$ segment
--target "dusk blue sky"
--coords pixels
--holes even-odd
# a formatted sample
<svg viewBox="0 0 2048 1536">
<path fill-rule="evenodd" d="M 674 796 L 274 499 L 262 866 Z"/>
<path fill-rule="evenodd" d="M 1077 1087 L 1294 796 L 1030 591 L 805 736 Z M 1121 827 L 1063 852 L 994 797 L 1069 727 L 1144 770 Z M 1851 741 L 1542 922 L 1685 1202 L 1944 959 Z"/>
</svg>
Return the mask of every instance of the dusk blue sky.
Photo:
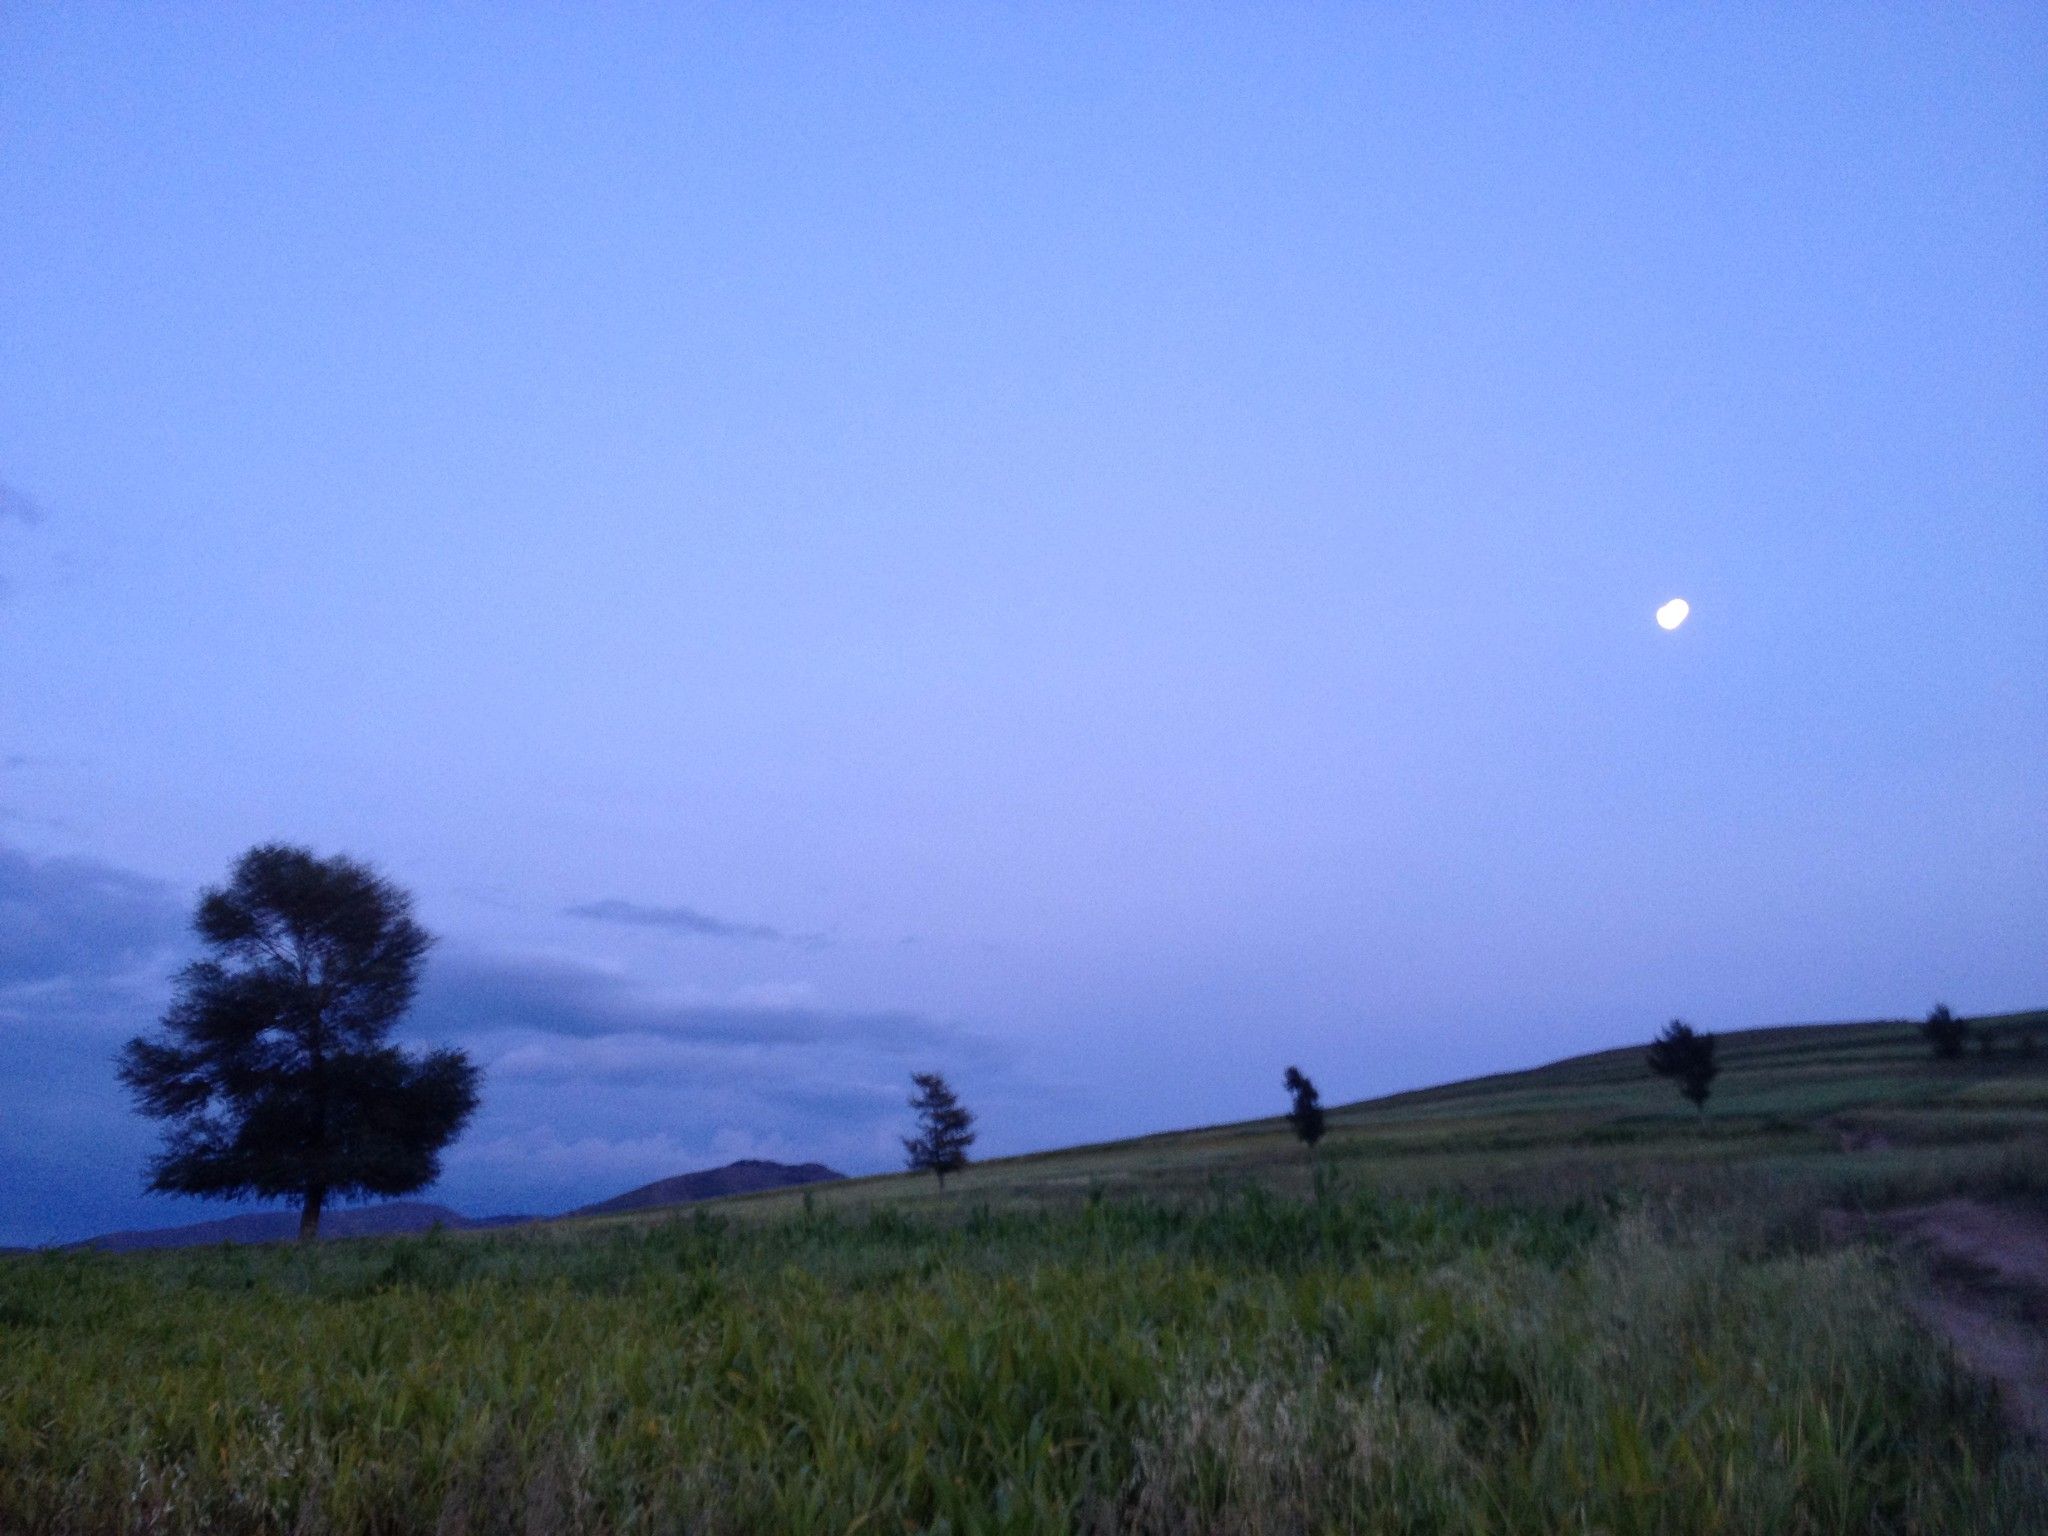
<svg viewBox="0 0 2048 1536">
<path fill-rule="evenodd" d="M 414 891 L 439 942 L 408 1038 L 462 1043 L 485 1065 L 485 1104 L 433 1195 L 469 1211 L 552 1210 L 741 1154 L 891 1167 L 912 1069 L 944 1069 L 980 1114 L 987 1155 L 1275 1112 L 1292 1062 L 1335 1102 L 1644 1038 L 1675 1014 L 1708 1029 L 2048 1003 L 2048 12 L 2036 6 L 80 6 L 30 2 L 0 12 L 0 1244 L 214 1214 L 138 1193 L 154 1130 L 128 1112 L 111 1056 L 162 1009 L 194 894 L 259 839 L 359 855 Z M 1651 612 L 1677 594 L 1695 611 L 1668 635 Z"/>
</svg>

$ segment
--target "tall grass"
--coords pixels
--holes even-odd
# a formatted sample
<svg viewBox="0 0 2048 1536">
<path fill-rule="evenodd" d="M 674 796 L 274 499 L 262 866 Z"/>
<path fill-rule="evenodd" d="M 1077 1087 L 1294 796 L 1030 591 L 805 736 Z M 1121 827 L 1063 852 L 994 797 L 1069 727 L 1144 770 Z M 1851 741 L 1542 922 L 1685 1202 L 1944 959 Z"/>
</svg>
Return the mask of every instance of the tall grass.
<svg viewBox="0 0 2048 1536">
<path fill-rule="evenodd" d="M 1294 1202 L 1250 1192 L 1176 1204 L 1096 1199 L 1064 1210 L 805 1218 L 743 1226 L 705 1218 L 563 1238 L 444 1239 L 150 1257 L 46 1256 L 0 1264 L 0 1531 L 30 1533 L 985 1532 L 1955 1532 L 2027 1529 L 2048 1510 L 2037 1478 L 2004 1444 L 1991 1403 L 1905 1322 L 1891 1276 L 1871 1253 L 1770 1251 L 1605 1201 L 1547 1207 L 1350 1193 Z"/>
</svg>

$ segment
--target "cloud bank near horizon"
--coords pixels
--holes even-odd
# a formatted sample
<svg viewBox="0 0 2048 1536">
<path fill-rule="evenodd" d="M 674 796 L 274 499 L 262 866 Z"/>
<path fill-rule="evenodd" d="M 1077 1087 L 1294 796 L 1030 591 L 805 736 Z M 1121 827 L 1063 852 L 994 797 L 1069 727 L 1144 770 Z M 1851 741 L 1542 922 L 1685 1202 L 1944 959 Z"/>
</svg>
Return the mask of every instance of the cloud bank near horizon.
<svg viewBox="0 0 2048 1536">
<path fill-rule="evenodd" d="M 431 1197 L 475 1214 L 557 1212 L 662 1177 L 747 1156 L 828 1163 L 850 1173 L 894 1166 L 909 1071 L 939 1064 L 969 1089 L 999 1089 L 1014 1076 L 1008 1051 L 961 1025 L 908 1010 L 835 1008 L 771 985 L 714 997 L 576 960 L 511 956 L 457 945 L 429 959 L 417 1004 L 398 1032 L 411 1041 L 460 1044 L 484 1069 L 484 1106 L 449 1153 Z M 170 997 L 172 973 L 192 953 L 184 903 L 168 884 L 96 859 L 42 858 L 0 843 L 0 1226 L 0 1245 L 68 1241 L 110 1229 L 199 1221 L 223 1206 L 142 1194 L 141 1170 L 159 1132 L 132 1112 L 113 1073 L 114 1055 L 127 1037 L 154 1027 Z"/>
</svg>

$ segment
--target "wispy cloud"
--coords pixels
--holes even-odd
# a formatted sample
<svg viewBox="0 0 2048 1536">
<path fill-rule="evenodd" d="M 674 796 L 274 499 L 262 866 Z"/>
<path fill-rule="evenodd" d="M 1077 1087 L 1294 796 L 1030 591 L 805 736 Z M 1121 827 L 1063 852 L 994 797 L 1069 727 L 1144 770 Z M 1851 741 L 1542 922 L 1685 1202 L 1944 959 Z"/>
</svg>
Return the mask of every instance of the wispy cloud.
<svg viewBox="0 0 2048 1536">
<path fill-rule="evenodd" d="M 15 521 L 27 524 L 35 524 L 41 520 L 42 513 L 38 504 L 24 492 L 4 480 L 0 480 L 0 521 Z"/>
<path fill-rule="evenodd" d="M 890 1055 L 952 1047 L 979 1050 L 981 1039 L 947 1023 L 905 1009 L 831 1009 L 800 1000 L 793 990 L 750 988 L 738 1002 L 676 1000 L 616 972 L 558 960 L 527 961 L 472 954 L 440 957 L 429 966 L 413 1025 L 438 1038 L 472 1039 L 485 1035 L 540 1035 L 575 1041 L 634 1035 L 707 1048 L 834 1047 Z"/>
<path fill-rule="evenodd" d="M 827 943 L 822 935 L 792 933 L 766 924 L 729 921 L 687 906 L 650 906 L 613 897 L 567 907 L 565 915 L 617 925 L 655 929 L 682 936 L 747 941 L 780 942 L 815 948 Z"/>
<path fill-rule="evenodd" d="M 32 498 L 7 482 L 0 480 L 0 528 L 11 522 L 26 525 L 33 525 L 41 520 L 41 510 Z M 11 596 L 12 584 L 0 578 L 0 597 Z"/>
</svg>

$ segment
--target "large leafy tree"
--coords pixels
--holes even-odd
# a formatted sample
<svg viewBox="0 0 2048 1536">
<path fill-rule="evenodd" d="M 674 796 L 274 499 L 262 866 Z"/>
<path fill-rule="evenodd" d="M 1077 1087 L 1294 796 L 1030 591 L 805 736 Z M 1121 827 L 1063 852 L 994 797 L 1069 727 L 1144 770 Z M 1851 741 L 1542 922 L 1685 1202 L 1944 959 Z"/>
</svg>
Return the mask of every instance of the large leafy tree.
<svg viewBox="0 0 2048 1536">
<path fill-rule="evenodd" d="M 430 936 L 413 920 L 410 896 L 361 863 L 282 844 L 264 844 L 243 854 L 226 885 L 202 893 L 194 925 L 209 954 L 179 973 L 176 996 L 155 1037 L 136 1037 L 123 1048 L 119 1071 L 142 1113 L 166 1122 L 165 1144 L 149 1165 L 148 1187 L 154 1191 L 226 1199 L 289 1198 L 301 1206 L 300 1239 L 315 1238 L 326 1202 L 412 1193 L 438 1177 L 440 1156 L 477 1106 L 477 1070 L 459 1050 L 408 1052 L 387 1039 L 413 1000 Z"/>
<path fill-rule="evenodd" d="M 917 1115 L 919 1135 L 903 1139 L 910 1171 L 933 1171 L 942 1191 L 945 1176 L 967 1166 L 967 1149 L 976 1140 L 972 1113 L 963 1107 L 942 1075 L 935 1073 L 915 1073 L 912 1080 L 917 1092 L 908 1101 Z"/>
</svg>

